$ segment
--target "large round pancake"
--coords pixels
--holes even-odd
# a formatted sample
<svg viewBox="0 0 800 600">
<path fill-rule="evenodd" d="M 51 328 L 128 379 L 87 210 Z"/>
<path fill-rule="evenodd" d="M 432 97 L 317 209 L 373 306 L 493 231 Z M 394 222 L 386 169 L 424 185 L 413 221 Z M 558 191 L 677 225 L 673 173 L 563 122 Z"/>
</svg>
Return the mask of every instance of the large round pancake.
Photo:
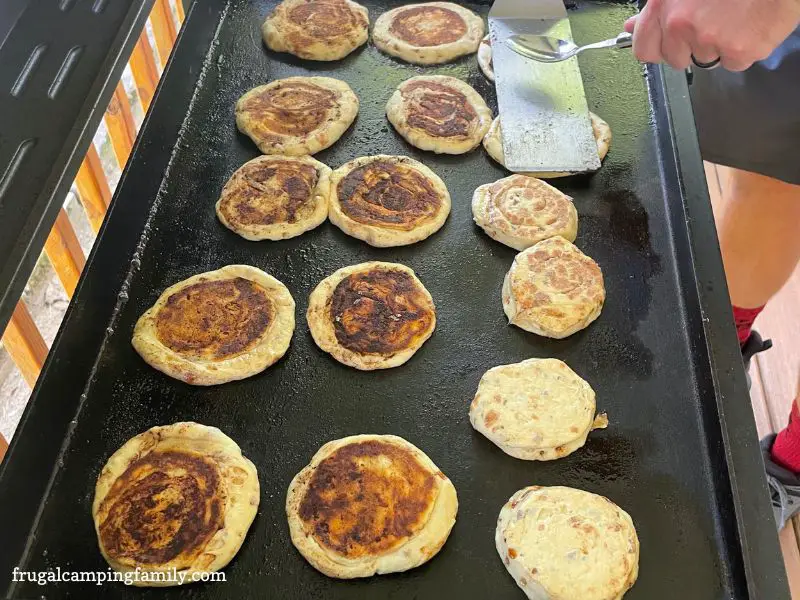
<svg viewBox="0 0 800 600">
<path fill-rule="evenodd" d="M 283 0 L 268 16 L 262 26 L 262 33 L 266 46 L 277 52 L 287 52 L 302 58 L 310 60 L 329 61 L 341 59 L 366 42 L 368 38 L 369 21 L 367 8 L 351 0 Z"/>
<path fill-rule="evenodd" d="M 482 72 L 489 81 L 494 82 L 495 78 L 494 69 L 493 70 L 491 39 L 490 35 L 486 35 L 481 41 L 477 51 L 477 61 Z"/>
<path fill-rule="evenodd" d="M 516 492 L 502 508 L 498 519 L 495 538 L 497 551 L 513 578 L 531 600 L 620 600 L 636 581 L 638 575 L 639 543 L 633 522 L 627 513 L 605 497 L 572 488 L 531 486 Z"/>
<path fill-rule="evenodd" d="M 347 83 L 328 77 L 288 77 L 255 88 L 247 92 L 237 101 L 235 109 L 237 128 L 251 138 L 262 153 L 295 156 L 314 154 L 334 144 L 354 121 L 359 109 L 358 98 Z"/>
<path fill-rule="evenodd" d="M 450 76 L 418 76 L 409 79 L 400 84 L 388 101 L 386 109 L 388 119 L 399 133 L 412 145 L 418 148 L 438 153 L 457 154 L 465 153 L 478 146 L 490 127 L 492 115 L 490 110 L 481 96 L 465 82 Z"/>
<path fill-rule="evenodd" d="M 505 168 L 505 162 L 500 119 L 498 115 L 493 121 L 483 141 L 483 145 L 490 157 Z M 590 112 L 590 118 L 597 146 L 599 156 L 601 161 L 604 159 L 609 149 L 612 138 L 610 127 L 605 121 L 595 114 Z M 539 178 L 558 178 L 572 175 L 575 173 L 557 172 L 533 172 L 523 174 Z"/>
<path fill-rule="evenodd" d="M 456 491 L 452 483 L 423 452 L 402 438 L 391 435 L 356 435 L 326 443 L 313 457 L 310 463 L 292 479 L 287 495 L 286 509 L 292 543 L 316 569 L 331 577 L 352 578 L 403 571 L 419 566 L 437 554 L 445 542 L 454 524 L 458 507 Z"/>
<path fill-rule="evenodd" d="M 224 225 L 248 240 L 279 240 L 294 237 L 318 226 L 327 219 L 331 168 L 309 156 L 296 157 L 276 155 L 259 156 L 236 170 L 225 185 L 216 206 L 217 216 Z"/>
<path fill-rule="evenodd" d="M 153 306 L 140 317 L 134 329 L 132 343 L 136 350 L 148 364 L 170 376 L 193 385 L 212 385 L 245 378 L 261 372 L 282 357 L 288 348 L 295 326 L 295 303 L 289 291 L 281 282 L 255 267 L 244 265 L 230 265 L 217 270 L 199 274 L 171 286 L 164 291 Z"/>
<path fill-rule="evenodd" d="M 577 235 L 578 215 L 570 197 L 539 179 L 523 175 L 515 174 L 492 183 L 482 185 L 475 190 L 472 201 L 473 220 L 493 239 L 518 250 L 523 250 L 547 238 L 560 236 L 573 243 Z"/>
<path fill-rule="evenodd" d="M 379 155 L 354 159 L 332 172 L 330 191 L 330 221 L 346 233 L 377 247 L 401 246 L 415 243 L 428 237 L 440 229 L 450 213 L 451 200 L 444 182 L 432 171 L 421 163 L 406 156 Z"/>
<path fill-rule="evenodd" d="M 242 453 L 238 445 L 218 429 L 190 422 L 181 422 L 166 426 L 154 427 L 129 440 L 108 459 L 97 480 L 92 513 L 101 553 L 114 570 L 124 573 L 139 571 L 148 577 L 131 578 L 134 586 L 177 586 L 179 581 L 156 578 L 173 570 L 186 575 L 184 583 L 191 583 L 193 573 L 212 572 L 223 568 L 237 553 L 256 514 L 260 496 L 256 468 Z"/>
<path fill-rule="evenodd" d="M 558 339 L 566 337 L 586 327 L 599 316 L 605 299 L 605 291 L 601 269 L 596 262 L 584 254 L 570 242 L 561 237 L 554 237 L 542 241 L 518 254 L 504 280 L 502 292 L 503 308 L 511 324 L 540 335 Z"/>
<path fill-rule="evenodd" d="M 373 41 L 376 47 L 386 53 L 411 63 L 426 65 L 444 63 L 475 51 L 484 33 L 484 24 L 482 19 L 471 11 L 457 4 L 445 2 L 429 2 L 402 6 L 384 13 L 376 20 L 373 30 Z"/>
<path fill-rule="evenodd" d="M 474 428 L 511 456 L 526 460 L 552 460 L 566 456 L 584 445 L 590 430 L 607 427 L 608 421 L 604 414 L 595 417 L 595 394 L 590 385 L 560 360 L 532 358 L 518 363 L 493 367 L 482 376 L 475 396 L 470 406 L 470 421 Z"/>
<path fill-rule="evenodd" d="M 432 334 L 436 324 L 436 312 L 431 296 L 410 268 L 400 264 L 374 261 L 343 268 L 323 280 L 310 295 L 307 318 L 312 337 L 320 349 L 331 354 L 338 361 L 361 370 L 385 369 L 398 366 L 408 361 Z"/>
</svg>

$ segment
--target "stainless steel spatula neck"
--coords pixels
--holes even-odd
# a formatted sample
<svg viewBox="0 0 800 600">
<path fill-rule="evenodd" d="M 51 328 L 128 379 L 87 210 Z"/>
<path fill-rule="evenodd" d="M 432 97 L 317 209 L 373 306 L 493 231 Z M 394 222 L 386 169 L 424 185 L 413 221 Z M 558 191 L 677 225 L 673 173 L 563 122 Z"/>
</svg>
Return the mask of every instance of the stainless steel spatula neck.
<svg viewBox="0 0 800 600">
<path fill-rule="evenodd" d="M 559 62 L 570 58 L 588 49 L 615 48 L 626 48 L 632 45 L 632 35 L 624 32 L 614 38 L 580 46 L 571 41 L 550 36 L 525 34 L 511 36 L 507 41 L 507 45 L 518 54 L 540 62 Z"/>
</svg>

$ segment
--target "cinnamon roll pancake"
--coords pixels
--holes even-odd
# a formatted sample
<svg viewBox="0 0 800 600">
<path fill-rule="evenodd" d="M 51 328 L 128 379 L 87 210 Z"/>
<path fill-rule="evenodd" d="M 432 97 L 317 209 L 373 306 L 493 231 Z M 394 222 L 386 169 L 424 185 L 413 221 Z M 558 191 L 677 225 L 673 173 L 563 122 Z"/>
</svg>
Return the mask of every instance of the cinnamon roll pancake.
<svg viewBox="0 0 800 600">
<path fill-rule="evenodd" d="M 328 577 L 353 578 L 404 571 L 421 565 L 437 554 L 446 541 L 455 522 L 458 504 L 456 491 L 452 483 L 424 453 L 406 440 L 392 435 L 358 435 L 328 442 L 314 455 L 310 463 L 292 479 L 287 495 L 286 509 L 292 543 L 309 563 Z"/>
<path fill-rule="evenodd" d="M 335 170 L 331 177 L 330 221 L 346 233 L 377 247 L 401 246 L 411 244 L 426 238 L 442 227 L 450 211 L 451 200 L 444 182 L 426 166 L 408 157 L 380 155 L 356 159 Z"/>
<path fill-rule="evenodd" d="M 134 329 L 132 343 L 136 350 L 148 364 L 172 377 L 193 385 L 212 385 L 245 378 L 259 373 L 280 359 L 288 349 L 295 325 L 295 303 L 289 291 L 281 282 L 255 267 L 244 265 L 230 265 L 217 270 L 199 274 L 171 286 L 164 291 L 153 306 L 140 317 Z"/>
<path fill-rule="evenodd" d="M 482 72 L 489 81 L 494 82 L 495 78 L 492 59 L 492 54 L 491 39 L 490 35 L 486 35 L 481 41 L 477 51 L 477 61 Z"/>
<path fill-rule="evenodd" d="M 441 2 L 429 2 L 427 3 L 406 5 L 391 10 L 383 14 L 376 20 L 373 32 L 373 40 L 377 48 L 386 53 L 411 63 L 425 65 L 445 63 L 461 56 L 475 52 L 485 30 L 483 20 L 473 12 L 455 3 Z"/>
<path fill-rule="evenodd" d="M 438 153 L 457 154 L 466 153 L 479 145 L 491 125 L 492 114 L 482 97 L 471 87 L 461 80 L 447 76 L 418 76 L 409 79 L 400 84 L 388 102 L 386 110 L 388 119 L 399 133 L 412 145 L 418 148 Z"/>
<path fill-rule="evenodd" d="M 314 154 L 334 144 L 354 121 L 359 109 L 359 100 L 346 82 L 327 77 L 288 77 L 255 88 L 247 92 L 237 101 L 235 110 L 237 126 L 241 132 L 250 137 L 262 153 L 295 156 Z"/>
<path fill-rule="evenodd" d="M 381 262 L 368 262 L 340 269 L 321 282 L 310 295 L 307 319 L 313 339 L 320 348 L 344 364 L 362 370 L 384 369 L 399 366 L 409 360 L 431 335 L 436 325 L 435 307 L 429 293 L 410 268 L 400 264 Z"/>
<path fill-rule="evenodd" d="M 260 498 L 256 468 L 242 453 L 238 445 L 218 429 L 191 422 L 180 422 L 171 425 L 155 427 L 132 438 L 111 456 L 101 472 L 96 484 L 92 515 L 101 553 L 111 567 L 121 573 L 139 571 L 142 577 L 131 579 L 134 586 L 168 586 L 193 582 L 192 575 L 221 570 L 236 555 L 256 514 Z M 176 572 L 185 576 L 181 581 L 166 577 Z"/>
<path fill-rule="evenodd" d="M 262 34 L 267 47 L 277 52 L 287 52 L 304 59 L 324 61 L 331 61 L 343 58 L 367 41 L 369 20 L 367 8 L 350 0 L 284 0 L 269 14 L 262 27 Z"/>
<path fill-rule="evenodd" d="M 605 291 L 602 273 L 597 263 L 564 238 L 556 236 L 542 241 L 518 254 L 504 280 L 502 291 L 503 306 L 510 323 L 528 331 L 556 339 L 564 338 L 586 327 L 599 316 L 605 300 Z"/>
<path fill-rule="evenodd" d="M 494 119 L 488 132 L 483 139 L 483 145 L 490 157 L 505 168 L 505 162 L 500 117 Z M 611 130 L 608 123 L 595 114 L 590 112 L 590 118 L 597 146 L 598 154 L 601 162 L 608 152 L 612 138 Z M 571 175 L 575 173 L 561 172 L 533 172 L 524 174 L 539 178 L 557 178 Z"/>
<path fill-rule="evenodd" d="M 577 236 L 578 216 L 571 198 L 543 181 L 533 177 L 515 174 L 492 183 L 479 186 L 475 191 L 472 202 L 472 209 L 474 220 L 491 238 L 518 250 L 523 250 L 545 239 L 559 235 L 572 243 Z"/>
<path fill-rule="evenodd" d="M 294 237 L 318 226 L 327 218 L 331 168 L 309 156 L 296 157 L 276 155 L 258 157 L 246 163 L 235 172 L 226 184 L 216 205 L 216 212 L 219 219 L 225 226 L 248 240 L 279 240 Z"/>
</svg>

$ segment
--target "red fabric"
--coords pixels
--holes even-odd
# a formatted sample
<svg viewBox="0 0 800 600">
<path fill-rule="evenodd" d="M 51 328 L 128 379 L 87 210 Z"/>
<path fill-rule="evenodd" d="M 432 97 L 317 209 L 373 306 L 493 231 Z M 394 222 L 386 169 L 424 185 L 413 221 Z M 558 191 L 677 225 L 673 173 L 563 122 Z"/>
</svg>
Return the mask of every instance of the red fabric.
<svg viewBox="0 0 800 600">
<path fill-rule="evenodd" d="M 778 434 L 772 447 L 771 454 L 774 461 L 784 467 L 796 473 L 800 473 L 800 411 L 798 408 L 798 403 L 794 400 L 787 427 Z"/>
<path fill-rule="evenodd" d="M 746 342 L 750 334 L 754 322 L 756 318 L 761 312 L 765 306 L 750 309 L 733 306 L 733 311 L 739 343 L 742 345 Z"/>
</svg>

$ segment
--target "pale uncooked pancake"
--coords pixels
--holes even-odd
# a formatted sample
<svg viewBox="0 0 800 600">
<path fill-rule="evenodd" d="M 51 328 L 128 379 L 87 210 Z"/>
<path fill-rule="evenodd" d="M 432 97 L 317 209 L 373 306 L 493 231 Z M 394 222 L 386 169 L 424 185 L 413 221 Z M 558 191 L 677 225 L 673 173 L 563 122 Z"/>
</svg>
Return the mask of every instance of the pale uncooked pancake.
<svg viewBox="0 0 800 600">
<path fill-rule="evenodd" d="M 495 77 L 492 60 L 491 36 L 487 35 L 481 41 L 477 51 L 477 59 L 480 69 L 489 81 L 493 82 L 495 81 Z"/>
<path fill-rule="evenodd" d="M 279 240 L 294 237 L 318 226 L 327 219 L 331 169 L 322 163 L 308 156 L 295 157 L 278 155 L 258 157 L 246 163 L 234 173 L 224 187 L 216 206 L 217 216 L 224 225 L 248 240 Z"/>
<path fill-rule="evenodd" d="M 584 445 L 590 430 L 607 427 L 608 421 L 604 414 L 596 416 L 595 394 L 590 385 L 560 360 L 532 358 L 518 363 L 495 367 L 486 372 L 481 379 L 475 396 L 470 407 L 470 420 L 474 428 L 511 456 L 526 460 L 552 460 L 566 456 Z"/>
<path fill-rule="evenodd" d="M 474 220 L 491 238 L 518 250 L 523 250 L 545 239 L 559 235 L 571 242 L 577 237 L 578 215 L 570 197 L 539 179 L 523 175 L 515 174 L 492 183 L 479 186 L 473 194 L 472 209 Z"/>
<path fill-rule="evenodd" d="M 443 546 L 454 524 L 458 507 L 456 490 L 451 482 L 423 452 L 402 438 L 391 435 L 357 435 L 329 442 L 314 455 L 309 465 L 297 474 L 289 486 L 286 508 L 292 542 L 304 557 L 317 569 L 330 577 L 353 578 L 404 571 L 429 561 Z"/>
<path fill-rule="evenodd" d="M 237 127 L 254 141 L 262 153 L 296 156 L 314 154 L 334 144 L 354 121 L 359 109 L 358 98 L 346 82 L 327 77 L 288 77 L 251 89 L 237 101 L 235 110 Z"/>
<path fill-rule="evenodd" d="M 489 130 L 483 140 L 483 145 L 490 157 L 500 164 L 505 167 L 505 163 L 501 128 L 500 123 L 500 117 L 496 117 L 493 121 Z M 612 138 L 610 127 L 605 121 L 590 111 L 590 118 L 597 146 L 599 158 L 602 162 L 608 152 Z M 539 172 L 535 173 L 523 173 L 538 178 L 557 178 L 572 175 L 572 173 L 556 172 Z"/>
<path fill-rule="evenodd" d="M 410 268 L 400 264 L 381 262 L 368 262 L 340 269 L 322 281 L 310 295 L 307 318 L 312 337 L 319 347 L 344 364 L 363 370 L 385 369 L 402 365 L 417 351 L 432 334 L 436 324 L 436 312 L 431 296 Z"/>
<path fill-rule="evenodd" d="M 111 456 L 101 472 L 96 484 L 92 515 L 102 555 L 114 570 L 123 573 L 139 572 L 141 577 L 130 579 L 134 586 L 170 586 L 182 583 L 165 577 L 174 571 L 185 575 L 184 583 L 191 583 L 193 574 L 217 571 L 225 567 L 238 551 L 256 514 L 260 498 L 256 468 L 242 453 L 238 445 L 218 429 L 191 422 L 181 422 L 170 425 L 155 427 L 132 438 Z"/>
<path fill-rule="evenodd" d="M 566 337 L 586 327 L 599 316 L 605 299 L 605 291 L 602 273 L 597 263 L 568 241 L 561 237 L 554 237 L 540 242 L 518 254 L 504 280 L 502 292 L 503 308 L 511 324 L 540 335 L 558 339 Z"/>
<path fill-rule="evenodd" d="M 445 63 L 461 56 L 475 52 L 484 33 L 484 24 L 482 19 L 471 11 L 457 4 L 444 2 L 431 2 L 401 6 L 383 14 L 376 20 L 373 31 L 373 42 L 382 51 L 411 63 L 426 65 Z"/>
<path fill-rule="evenodd" d="M 262 35 L 267 46 L 272 50 L 291 53 L 301 58 L 312 60 L 329 61 L 341 59 L 366 42 L 368 38 L 368 29 L 369 21 L 367 8 L 350 0 L 284 0 L 269 14 L 262 27 Z"/>
<path fill-rule="evenodd" d="M 479 145 L 489 129 L 492 116 L 490 110 L 481 96 L 465 82 L 450 76 L 418 76 L 409 79 L 400 84 L 387 103 L 387 117 L 394 127 L 409 143 L 418 148 L 438 153 L 457 154 L 466 153 Z"/>
<path fill-rule="evenodd" d="M 288 349 L 295 325 L 295 303 L 289 291 L 281 282 L 255 267 L 244 265 L 230 265 L 217 270 L 199 274 L 171 286 L 164 291 L 153 306 L 140 317 L 134 329 L 132 343 L 136 350 L 148 364 L 172 377 L 193 385 L 214 385 L 245 378 L 259 373 L 280 359 Z"/>
<path fill-rule="evenodd" d="M 638 578 L 639 542 L 631 516 L 605 497 L 572 488 L 531 486 L 517 491 L 501 509 L 496 528 L 496 548 L 508 571 L 530 600 L 621 600 Z"/>
<path fill-rule="evenodd" d="M 405 156 L 379 155 L 355 159 L 335 170 L 331 178 L 330 211 L 330 221 L 348 234 L 377 247 L 401 246 L 417 242 L 430 236 L 441 228 L 450 212 L 451 200 L 445 184 L 436 174 L 421 163 Z"/>
</svg>

